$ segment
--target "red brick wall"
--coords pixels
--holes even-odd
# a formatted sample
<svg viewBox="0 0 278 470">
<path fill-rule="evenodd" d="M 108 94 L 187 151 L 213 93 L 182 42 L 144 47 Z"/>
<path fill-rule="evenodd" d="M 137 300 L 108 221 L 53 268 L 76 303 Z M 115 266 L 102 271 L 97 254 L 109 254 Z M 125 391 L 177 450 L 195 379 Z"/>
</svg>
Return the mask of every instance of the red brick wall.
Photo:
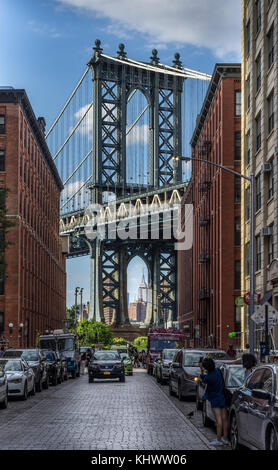
<svg viewBox="0 0 278 470">
<path fill-rule="evenodd" d="M 6 114 L 6 132 L 4 136 L 0 136 L 0 149 L 5 149 L 6 165 L 6 172 L 0 174 L 5 180 L 4 184 L 9 190 L 7 202 L 8 216 L 15 216 L 16 226 L 8 230 L 7 240 L 14 243 L 6 249 L 5 257 L 8 265 L 4 296 L 0 296 L 0 309 L 5 315 L 5 335 L 12 346 L 34 346 L 36 342 L 36 336 L 47 329 L 62 328 L 62 320 L 65 316 L 65 259 L 62 254 L 61 243 L 58 232 L 60 191 L 56 183 L 27 117 L 24 113 L 23 107 L 17 103 L 0 103 L 0 114 Z M 12 337 L 10 336 L 8 325 L 11 321 L 14 325 Z M 21 321 L 24 325 L 22 333 L 18 330 Z"/>
</svg>

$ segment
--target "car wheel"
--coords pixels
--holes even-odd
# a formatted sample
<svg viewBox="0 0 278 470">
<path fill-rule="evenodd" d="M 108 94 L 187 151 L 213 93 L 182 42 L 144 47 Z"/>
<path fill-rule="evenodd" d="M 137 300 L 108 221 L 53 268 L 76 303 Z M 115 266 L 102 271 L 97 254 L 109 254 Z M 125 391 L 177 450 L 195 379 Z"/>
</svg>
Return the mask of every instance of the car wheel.
<svg viewBox="0 0 278 470">
<path fill-rule="evenodd" d="M 211 420 L 208 418 L 207 413 L 207 401 L 205 401 L 203 405 L 202 412 L 202 418 L 203 426 L 206 427 L 210 427 L 211 423 Z"/>
<path fill-rule="evenodd" d="M 184 399 L 184 397 L 182 393 L 181 387 L 181 383 L 179 381 L 178 386 L 178 397 L 179 401 L 183 401 Z"/>
<path fill-rule="evenodd" d="M 7 389 L 6 394 L 4 401 L 0 404 L 0 406 L 2 409 L 6 409 L 8 405 L 8 391 Z"/>
<path fill-rule="evenodd" d="M 43 388 L 46 389 L 50 388 L 49 387 L 49 377 L 47 376 L 43 384 Z"/>
<path fill-rule="evenodd" d="M 89 375 L 89 383 L 93 383 L 94 382 L 94 378 Z"/>
<path fill-rule="evenodd" d="M 270 431 L 269 440 L 269 450 L 278 450 L 277 436 L 275 431 L 273 427 L 272 427 Z"/>
<path fill-rule="evenodd" d="M 203 409 L 203 402 L 199 400 L 199 397 L 198 392 L 197 390 L 196 397 L 196 409 L 202 411 Z"/>
<path fill-rule="evenodd" d="M 27 385 L 25 381 L 24 390 L 24 394 L 23 392 L 22 400 L 26 401 L 28 397 Z"/>
<path fill-rule="evenodd" d="M 230 430 L 230 438 L 232 450 L 238 450 L 240 447 L 238 441 L 238 427 L 237 420 L 235 414 L 232 415 Z"/>
<path fill-rule="evenodd" d="M 35 385 L 36 389 L 37 392 L 41 392 L 42 390 L 42 383 L 41 378 L 38 383 Z"/>
<path fill-rule="evenodd" d="M 125 375 L 122 375 L 124 376 L 120 377 L 119 381 L 121 382 L 125 382 Z"/>
<path fill-rule="evenodd" d="M 169 392 L 170 396 L 175 396 L 175 394 L 172 389 L 171 382 L 169 379 Z"/>
</svg>

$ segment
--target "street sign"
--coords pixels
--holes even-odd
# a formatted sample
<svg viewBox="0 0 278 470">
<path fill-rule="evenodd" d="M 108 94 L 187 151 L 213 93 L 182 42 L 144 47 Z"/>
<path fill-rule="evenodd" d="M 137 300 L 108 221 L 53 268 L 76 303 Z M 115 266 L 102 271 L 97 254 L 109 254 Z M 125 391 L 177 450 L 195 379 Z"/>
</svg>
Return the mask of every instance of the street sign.
<svg viewBox="0 0 278 470">
<path fill-rule="evenodd" d="M 237 307 L 241 307 L 241 308 L 245 306 L 244 298 L 240 296 L 241 297 L 237 297 L 235 301 L 235 303 Z"/>
<path fill-rule="evenodd" d="M 265 323 L 265 307 L 267 304 L 268 308 L 268 321 L 269 329 L 273 328 L 278 322 L 278 312 L 274 309 L 272 305 L 271 305 L 267 302 L 264 303 L 264 304 L 256 306 L 254 314 L 251 317 L 254 322 L 262 327 Z"/>
<path fill-rule="evenodd" d="M 244 295 L 244 302 L 246 305 L 250 305 L 250 292 L 249 292 Z M 260 294 L 254 293 L 254 305 L 255 305 L 259 304 L 260 300 Z"/>
</svg>

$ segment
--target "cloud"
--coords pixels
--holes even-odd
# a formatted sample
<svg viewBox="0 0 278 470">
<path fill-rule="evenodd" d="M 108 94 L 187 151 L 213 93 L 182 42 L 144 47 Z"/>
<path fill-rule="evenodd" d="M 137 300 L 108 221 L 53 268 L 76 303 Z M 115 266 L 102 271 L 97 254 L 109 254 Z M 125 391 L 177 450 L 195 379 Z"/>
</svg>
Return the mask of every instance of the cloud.
<svg viewBox="0 0 278 470">
<path fill-rule="evenodd" d="M 61 4 L 91 11 L 95 16 L 105 18 L 114 23 L 117 36 L 120 26 L 124 35 L 136 32 L 141 34 L 149 41 L 159 42 L 164 44 L 171 43 L 179 43 L 185 45 L 192 45 L 200 48 L 204 47 L 210 49 L 218 58 L 240 58 L 241 34 L 240 0 L 190 0 L 117 0 L 101 0 L 55 0 Z"/>
<path fill-rule="evenodd" d="M 32 20 L 28 22 L 28 24 L 31 30 L 35 33 L 42 35 L 47 36 L 51 38 L 58 38 L 62 36 L 62 34 L 54 27 L 52 27 L 47 24 L 40 24 L 33 20 Z"/>
<path fill-rule="evenodd" d="M 129 146 L 136 144 L 148 144 L 149 140 L 149 127 L 146 123 L 142 125 L 136 125 L 127 136 L 126 141 L 126 145 Z"/>
</svg>

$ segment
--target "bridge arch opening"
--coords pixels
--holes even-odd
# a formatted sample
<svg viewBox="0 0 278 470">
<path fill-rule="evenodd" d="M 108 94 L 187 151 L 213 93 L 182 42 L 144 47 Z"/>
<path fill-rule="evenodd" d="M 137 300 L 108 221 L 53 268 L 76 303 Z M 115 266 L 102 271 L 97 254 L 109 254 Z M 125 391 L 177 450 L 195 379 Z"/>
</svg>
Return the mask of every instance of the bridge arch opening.
<svg viewBox="0 0 278 470">
<path fill-rule="evenodd" d="M 144 323 L 146 319 L 149 306 L 149 292 L 150 276 L 148 267 L 146 263 L 142 257 L 138 256 L 134 256 L 129 262 L 127 268 L 127 296 L 128 314 L 130 323 L 136 325 Z"/>
<path fill-rule="evenodd" d="M 126 115 L 126 183 L 130 188 L 135 190 L 147 188 L 150 183 L 149 163 L 150 157 L 150 109 L 149 102 L 143 91 L 136 87 L 129 95 L 127 104 Z"/>
</svg>

